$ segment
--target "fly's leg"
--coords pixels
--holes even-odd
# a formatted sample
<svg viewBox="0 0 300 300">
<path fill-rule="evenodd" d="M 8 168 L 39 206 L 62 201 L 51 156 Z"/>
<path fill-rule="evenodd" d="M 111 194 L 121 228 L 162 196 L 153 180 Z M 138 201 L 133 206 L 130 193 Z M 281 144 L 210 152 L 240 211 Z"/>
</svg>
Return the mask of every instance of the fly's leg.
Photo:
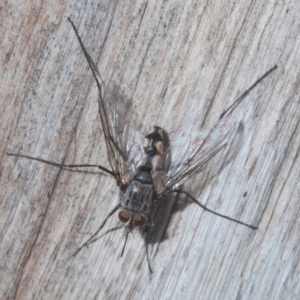
<svg viewBox="0 0 300 300">
<path fill-rule="evenodd" d="M 148 236 L 149 238 L 150 229 L 153 223 L 153 220 L 149 218 L 148 224 L 144 227 L 143 231 L 145 244 L 146 254 L 147 262 L 149 271 L 152 275 L 153 271 L 153 270 L 151 266 L 150 258 L 149 253 L 149 249 L 148 244 L 149 246 L 149 241 Z"/>
<path fill-rule="evenodd" d="M 79 252 L 85 247 L 86 247 L 90 244 L 97 240 L 98 239 L 94 239 L 97 235 L 102 229 L 105 225 L 108 219 L 119 209 L 120 205 L 118 203 L 118 205 L 114 207 L 112 211 L 109 213 L 100 226 L 96 232 L 85 242 L 74 252 L 73 256 L 75 257 L 78 253 Z M 115 230 L 118 229 L 117 227 Z"/>
<path fill-rule="evenodd" d="M 250 228 L 254 230 L 258 229 L 258 227 L 241 221 L 225 215 L 219 213 L 210 209 L 204 205 L 200 203 L 200 202 L 187 192 L 182 190 L 175 190 L 171 192 L 174 192 L 179 194 L 183 194 L 190 198 L 191 200 L 203 209 L 218 216 L 228 220 L 245 226 Z"/>
<path fill-rule="evenodd" d="M 100 165 L 84 164 L 63 164 L 55 162 L 50 161 L 36 157 L 29 156 L 27 155 L 11 153 L 7 153 L 8 156 L 11 156 L 24 158 L 41 162 L 47 164 L 57 167 L 62 168 L 77 168 L 90 167 L 97 168 L 109 174 L 114 176 L 114 173 L 108 169 Z"/>
<path fill-rule="evenodd" d="M 259 78 L 240 96 L 234 101 L 232 105 L 231 105 L 220 115 L 219 120 L 220 120 L 225 116 L 230 114 L 239 104 L 249 93 L 252 89 L 253 89 L 265 78 L 278 67 L 275 64 L 274 66 Z"/>
<path fill-rule="evenodd" d="M 146 249 L 146 253 L 148 268 L 150 273 L 152 274 L 153 272 L 151 265 L 149 254 L 149 249 L 148 245 L 149 245 L 147 241 L 147 236 L 148 234 L 146 233 L 145 245 Z"/>
</svg>

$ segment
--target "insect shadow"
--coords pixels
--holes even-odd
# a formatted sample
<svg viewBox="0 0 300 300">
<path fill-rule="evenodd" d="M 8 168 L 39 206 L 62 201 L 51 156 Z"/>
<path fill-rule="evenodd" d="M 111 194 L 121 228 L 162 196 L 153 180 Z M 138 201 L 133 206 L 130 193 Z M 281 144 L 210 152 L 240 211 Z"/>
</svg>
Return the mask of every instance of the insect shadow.
<svg viewBox="0 0 300 300">
<path fill-rule="evenodd" d="M 177 193 L 168 195 L 160 201 L 160 204 L 155 207 L 154 216 L 154 221 L 148 232 L 145 233 L 143 229 L 141 231 L 146 243 L 146 244 L 154 246 L 152 249 L 152 255 L 148 255 L 153 259 L 156 256 L 160 243 L 168 239 L 167 229 L 170 221 L 171 221 L 174 214 L 182 211 L 195 202 L 185 195 L 182 196 L 180 192 Z M 204 179 L 202 182 L 197 181 L 197 190 L 203 190 L 213 179 L 218 174 L 230 163 L 237 154 L 243 139 L 244 127 L 242 121 L 238 126 L 235 134 L 230 146 L 230 150 L 225 153 L 226 158 L 214 162 L 213 168 L 207 166 L 203 169 L 211 170 L 210 174 L 205 174 Z M 166 168 L 168 169 L 172 166 L 172 161 L 169 161 Z M 166 136 L 169 142 L 168 133 L 164 131 L 164 136 Z M 209 164 L 212 160 L 206 163 Z M 170 148 L 171 152 L 172 148 Z"/>
<path fill-rule="evenodd" d="M 83 168 L 96 168 L 114 177 L 119 189 L 119 203 L 113 207 L 94 234 L 88 239 L 75 251 L 74 256 L 78 254 L 81 250 L 97 240 L 104 235 L 121 228 L 125 228 L 125 239 L 121 254 L 123 255 L 129 233 L 135 228 L 139 228 L 144 237 L 146 248 L 146 254 L 149 271 L 152 272 L 148 248 L 149 244 L 157 242 L 161 237 L 162 228 L 167 226 L 173 205 L 164 199 L 174 196 L 176 200 L 182 194 L 206 211 L 223 218 L 254 230 L 257 229 L 257 225 L 253 225 L 215 211 L 204 205 L 181 187 L 227 144 L 231 141 L 236 131 L 236 124 L 228 121 L 227 118 L 255 86 L 277 68 L 276 65 L 258 79 L 237 99 L 220 116 L 219 120 L 206 135 L 196 141 L 185 140 L 181 141 L 174 141 L 170 140 L 167 133 L 159 126 L 153 126 L 153 130 L 145 135 L 132 126 L 132 102 L 123 95 L 116 84 L 104 82 L 97 68 L 87 51 L 72 20 L 68 18 L 79 42 L 96 82 L 99 93 L 98 98 L 98 109 L 104 137 L 110 169 L 101 165 L 83 164 L 62 164 L 35 157 L 17 153 L 6 153 L 10 156 L 20 157 L 34 160 L 68 170 Z M 102 231 L 108 219 L 117 212 L 121 225 Z"/>
</svg>

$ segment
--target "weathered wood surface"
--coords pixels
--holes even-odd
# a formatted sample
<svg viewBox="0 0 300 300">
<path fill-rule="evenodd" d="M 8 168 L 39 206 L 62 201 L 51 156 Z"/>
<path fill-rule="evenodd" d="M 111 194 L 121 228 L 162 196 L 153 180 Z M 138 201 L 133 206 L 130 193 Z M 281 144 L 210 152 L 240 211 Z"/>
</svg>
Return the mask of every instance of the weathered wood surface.
<svg viewBox="0 0 300 300">
<path fill-rule="evenodd" d="M 1 48 L 1 82 L 0 95 L 1 115 L 0 250 L 0 299 L 295 299 L 300 295 L 299 274 L 300 225 L 299 146 L 300 137 L 299 80 L 300 50 L 299 1 L 126 1 L 98 1 L 80 3 L 76 1 L 19 1 L 1 6 L 0 14 Z M 165 237 L 153 262 L 154 273 L 150 276 L 145 257 L 144 241 L 137 232 L 130 236 L 124 256 L 119 258 L 125 235 L 121 230 L 108 235 L 73 257 L 72 253 L 94 231 L 118 199 L 118 192 L 113 179 L 108 176 L 67 172 L 38 162 L 5 156 L 7 151 L 28 154 L 59 162 L 83 162 L 107 164 L 103 138 L 97 111 L 97 88 L 68 20 L 69 15 L 74 20 L 89 52 L 104 76 L 119 82 L 131 96 L 144 126 L 155 123 L 172 129 L 170 135 L 174 138 L 183 128 L 191 137 L 203 127 L 210 128 L 224 109 L 256 79 L 276 63 L 279 67 L 248 96 L 235 115 L 243 124 L 242 139 L 237 147 L 226 148 L 193 180 L 185 185 L 186 189 L 213 209 L 259 226 L 255 231 L 203 211 L 194 205 L 185 205 L 175 208 Z M 117 217 L 111 217 L 107 228 L 117 225 Z"/>
</svg>

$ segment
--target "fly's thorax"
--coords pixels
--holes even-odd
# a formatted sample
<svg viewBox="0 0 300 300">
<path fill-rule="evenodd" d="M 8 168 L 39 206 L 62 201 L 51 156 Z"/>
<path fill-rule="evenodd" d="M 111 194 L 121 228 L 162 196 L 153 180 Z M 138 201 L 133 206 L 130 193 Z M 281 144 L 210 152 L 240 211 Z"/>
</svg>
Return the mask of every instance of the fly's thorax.
<svg viewBox="0 0 300 300">
<path fill-rule="evenodd" d="M 123 209 L 136 213 L 143 213 L 148 214 L 152 210 L 154 203 L 154 196 L 153 181 L 150 172 L 144 171 L 139 171 L 134 179 L 129 185 L 125 191 L 121 191 L 120 196 L 120 204 Z"/>
<path fill-rule="evenodd" d="M 120 191 L 120 204 L 121 208 L 118 214 L 119 220 L 124 223 L 127 228 L 131 230 L 135 227 L 145 226 L 151 218 L 150 216 L 154 208 L 155 204 L 155 193 L 153 187 L 153 182 L 151 174 L 151 170 L 145 167 L 140 169 L 140 171 L 136 175 L 125 191 Z"/>
</svg>

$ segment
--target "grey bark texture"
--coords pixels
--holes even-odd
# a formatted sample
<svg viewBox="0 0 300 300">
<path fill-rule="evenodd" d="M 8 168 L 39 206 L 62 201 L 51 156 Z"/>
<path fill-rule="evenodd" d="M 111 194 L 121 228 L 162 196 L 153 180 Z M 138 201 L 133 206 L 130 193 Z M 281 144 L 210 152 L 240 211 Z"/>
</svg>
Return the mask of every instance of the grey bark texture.
<svg viewBox="0 0 300 300">
<path fill-rule="evenodd" d="M 299 75 L 300 55 L 299 1 L 188 1 L 171 0 L 167 1 L 54 1 L 17 1 L 0 4 L 0 64 L 1 68 L 0 95 L 0 155 L 0 299 L 298 299 L 300 292 L 300 233 L 300 183 L 299 143 L 300 139 L 300 79 Z M 102 75 L 117 82 L 132 99 L 142 132 L 152 125 L 160 125 L 168 131 L 171 139 L 193 140 L 202 131 L 211 128 L 225 109 L 261 75 L 277 63 L 278 69 L 261 82 L 244 100 L 232 116 L 240 123 L 235 139 L 182 188 L 214 210 L 259 227 L 253 230 L 204 211 L 181 196 L 171 215 L 165 214 L 169 223 L 160 243 L 150 246 L 158 251 L 152 259 L 153 274 L 149 273 L 145 253 L 145 242 L 137 230 L 130 234 L 123 258 L 120 254 L 124 241 L 124 231 L 120 230 L 107 235 L 72 257 L 75 250 L 95 231 L 118 200 L 118 189 L 113 178 L 96 170 L 95 174 L 71 172 L 31 160 L 7 156 L 7 152 L 21 153 L 63 163 L 93 163 L 109 167 L 97 106 L 97 87 L 67 17 L 72 18 L 91 56 Z M 112 216 L 106 228 L 118 225 L 117 216 Z"/>
</svg>

